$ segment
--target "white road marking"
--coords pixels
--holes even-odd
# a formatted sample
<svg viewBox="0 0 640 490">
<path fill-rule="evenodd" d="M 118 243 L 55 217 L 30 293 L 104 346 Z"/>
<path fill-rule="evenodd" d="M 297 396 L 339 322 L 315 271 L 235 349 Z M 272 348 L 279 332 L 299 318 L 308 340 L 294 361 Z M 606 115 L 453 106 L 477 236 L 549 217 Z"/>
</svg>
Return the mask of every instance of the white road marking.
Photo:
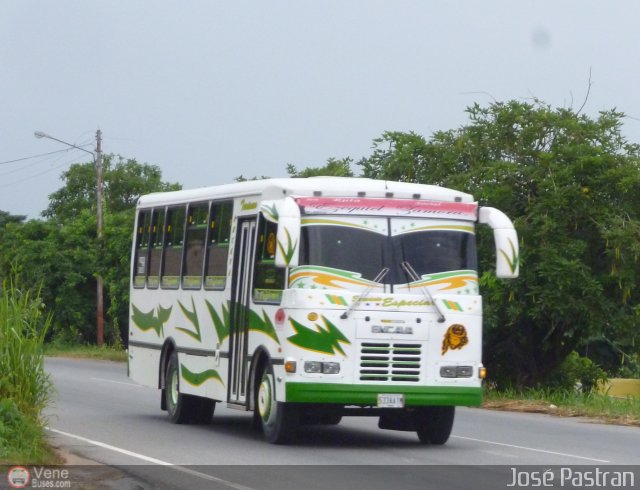
<svg viewBox="0 0 640 490">
<path fill-rule="evenodd" d="M 542 453 L 554 455 L 564 456 L 572 458 L 584 460 L 601 463 L 609 463 L 611 461 L 592 458 L 565 453 L 557 452 L 546 450 L 528 447 L 509 444 L 467 437 L 460 436 L 456 436 L 452 435 L 451 437 L 454 438 L 489 444 L 506 447 Z"/>
<path fill-rule="evenodd" d="M 144 388 L 144 386 L 135 383 L 118 381 L 103 378 L 91 377 L 90 380 L 113 383 L 118 384 L 125 385 L 133 387 Z"/>
<path fill-rule="evenodd" d="M 169 467 L 177 471 L 206 480 L 222 484 L 230 488 L 237 490 L 255 490 L 255 489 L 210 475 L 187 468 L 183 466 L 177 465 L 151 457 L 121 448 L 73 434 L 47 427 L 48 431 L 64 436 L 75 439 L 106 449 L 116 452 L 150 463 Z"/>
</svg>

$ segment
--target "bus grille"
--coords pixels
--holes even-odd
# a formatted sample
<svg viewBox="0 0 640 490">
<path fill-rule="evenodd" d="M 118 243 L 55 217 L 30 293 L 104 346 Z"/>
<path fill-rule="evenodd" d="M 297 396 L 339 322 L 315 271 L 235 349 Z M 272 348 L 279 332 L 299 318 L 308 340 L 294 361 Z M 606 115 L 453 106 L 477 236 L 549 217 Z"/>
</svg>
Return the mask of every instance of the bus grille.
<svg viewBox="0 0 640 490">
<path fill-rule="evenodd" d="M 418 344 L 400 343 L 379 343 L 367 342 L 361 344 L 360 371 L 360 380 L 374 382 L 420 382 L 421 352 L 422 345 Z"/>
</svg>

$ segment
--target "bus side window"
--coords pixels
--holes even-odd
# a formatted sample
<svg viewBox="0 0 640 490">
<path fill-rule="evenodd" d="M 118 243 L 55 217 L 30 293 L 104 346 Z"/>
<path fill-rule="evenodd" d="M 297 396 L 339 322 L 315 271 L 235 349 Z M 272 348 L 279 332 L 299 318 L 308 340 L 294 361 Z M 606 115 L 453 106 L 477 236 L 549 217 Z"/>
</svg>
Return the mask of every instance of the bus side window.
<svg viewBox="0 0 640 490">
<path fill-rule="evenodd" d="M 185 289 L 200 289 L 202 285 L 205 241 L 206 238 L 209 209 L 208 204 L 197 204 L 189 206 L 189 210 L 187 216 L 187 223 L 185 243 L 185 253 L 182 286 Z"/>
<path fill-rule="evenodd" d="M 148 288 L 158 288 L 160 280 L 160 268 L 162 253 L 162 248 L 165 212 L 163 208 L 159 209 L 154 209 L 151 221 L 150 238 L 149 266 L 148 270 L 147 285 Z"/>
<path fill-rule="evenodd" d="M 229 255 L 229 244 L 233 204 L 231 200 L 226 202 L 212 203 L 211 207 L 207 239 L 205 263 L 205 276 L 204 285 L 205 289 L 224 289 L 226 284 L 228 253 Z"/>
<path fill-rule="evenodd" d="M 285 269 L 275 267 L 276 240 L 277 232 L 277 224 L 268 221 L 261 216 L 259 224 L 258 242 L 256 248 L 256 255 L 253 286 L 253 298 L 255 303 L 280 303 L 284 287 Z"/>
<path fill-rule="evenodd" d="M 133 286 L 136 288 L 143 288 L 145 285 L 147 270 L 147 265 L 149 245 L 149 233 L 150 219 L 151 211 L 139 211 L 136 234 L 136 248 L 133 275 Z"/>
<path fill-rule="evenodd" d="M 169 208 L 167 212 L 164 239 L 164 248 L 161 283 L 162 288 L 175 289 L 179 287 L 181 270 L 185 219 L 185 206 Z"/>
</svg>

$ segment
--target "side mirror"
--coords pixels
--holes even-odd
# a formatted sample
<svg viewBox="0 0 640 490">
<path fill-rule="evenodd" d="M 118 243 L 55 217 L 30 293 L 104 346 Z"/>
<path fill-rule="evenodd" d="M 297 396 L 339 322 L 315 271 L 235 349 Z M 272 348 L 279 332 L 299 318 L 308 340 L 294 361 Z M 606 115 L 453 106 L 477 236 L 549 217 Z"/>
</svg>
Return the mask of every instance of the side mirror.
<svg viewBox="0 0 640 490">
<path fill-rule="evenodd" d="M 517 233 L 510 219 L 502 212 L 497 209 L 489 207 L 481 207 L 479 210 L 479 223 L 487 224 L 494 230 L 494 238 L 496 250 L 496 276 L 499 278 L 517 278 L 519 274 L 519 265 L 520 259 Z"/>
<path fill-rule="evenodd" d="M 299 260 L 299 248 L 301 229 L 301 223 L 300 208 L 292 197 L 287 197 L 276 204 L 278 212 L 278 220 L 277 243 L 275 259 L 275 265 L 280 268 L 291 267 L 297 267 Z"/>
</svg>

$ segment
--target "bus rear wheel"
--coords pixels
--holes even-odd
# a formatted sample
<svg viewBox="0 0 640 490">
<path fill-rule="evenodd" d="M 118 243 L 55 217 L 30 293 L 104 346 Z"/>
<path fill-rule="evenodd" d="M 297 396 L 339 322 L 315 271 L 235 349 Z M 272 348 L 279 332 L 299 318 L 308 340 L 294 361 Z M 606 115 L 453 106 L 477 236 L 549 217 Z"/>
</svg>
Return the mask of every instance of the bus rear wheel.
<svg viewBox="0 0 640 490">
<path fill-rule="evenodd" d="M 451 406 L 432 406 L 428 407 L 419 407 L 413 414 L 417 434 L 420 441 L 423 444 L 444 445 L 448 440 L 452 430 L 455 413 L 455 407 Z"/>
<path fill-rule="evenodd" d="M 211 421 L 215 408 L 215 401 L 210 399 L 180 393 L 178 358 L 177 354 L 174 350 L 171 355 L 167 364 L 165 377 L 166 385 L 164 390 L 166 407 L 170 419 L 173 423 L 180 424 L 186 424 L 190 423 L 201 424 L 207 424 Z"/>
<path fill-rule="evenodd" d="M 288 403 L 276 401 L 275 394 L 275 377 L 273 373 L 273 369 L 269 366 L 263 373 L 261 380 L 256 393 L 256 401 L 255 405 L 264 436 L 267 441 L 274 444 L 285 444 L 291 442 L 295 434 L 295 430 L 298 424 L 299 415 L 297 406 Z"/>
</svg>

